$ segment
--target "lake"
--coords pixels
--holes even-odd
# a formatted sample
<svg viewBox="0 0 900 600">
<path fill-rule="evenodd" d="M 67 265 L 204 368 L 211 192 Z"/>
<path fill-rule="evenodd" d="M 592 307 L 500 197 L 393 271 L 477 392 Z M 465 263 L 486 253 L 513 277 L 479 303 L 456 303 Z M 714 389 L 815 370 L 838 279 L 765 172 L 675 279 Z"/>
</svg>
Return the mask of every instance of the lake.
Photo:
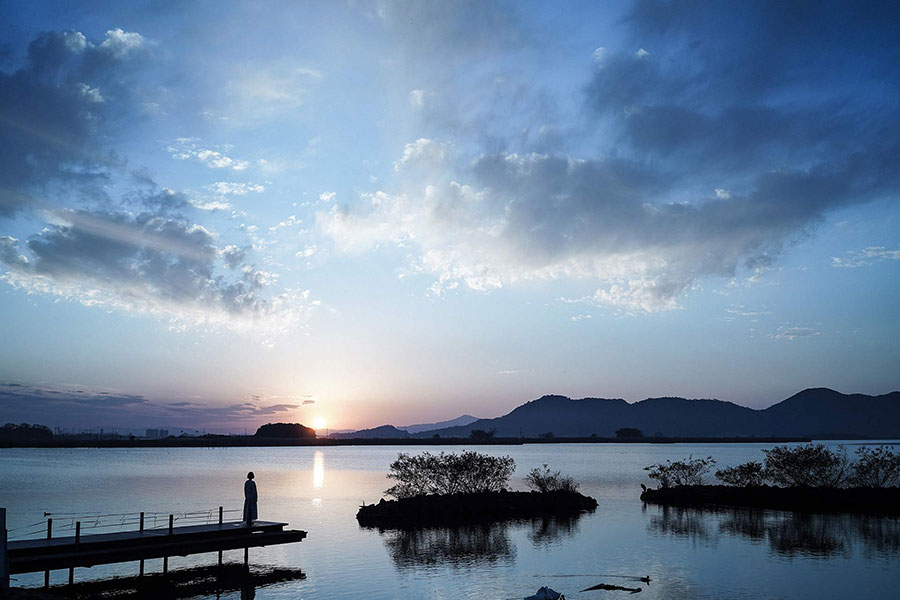
<svg viewBox="0 0 900 600">
<path fill-rule="evenodd" d="M 377 598 L 490 599 L 523 598 L 545 584 L 572 599 L 625 597 L 626 591 L 578 591 L 598 583 L 644 588 L 639 599 L 708 598 L 897 598 L 900 590 L 900 520 L 846 515 L 801 515 L 772 511 L 727 510 L 711 512 L 644 506 L 639 499 L 640 483 L 648 483 L 642 466 L 666 460 L 711 455 L 722 467 L 762 458 L 763 444 L 546 444 L 521 446 L 264 448 L 0 449 L 0 506 L 7 507 L 11 540 L 28 532 L 27 526 L 42 521 L 44 512 L 55 513 L 54 532 L 66 536 L 66 513 L 95 514 L 204 511 L 223 505 L 228 509 L 240 509 L 246 471 L 255 471 L 260 497 L 259 519 L 283 520 L 310 533 L 303 543 L 250 550 L 252 563 L 303 568 L 308 578 L 257 589 L 256 598 L 296 599 Z M 456 451 L 473 449 L 494 455 L 511 455 L 517 463 L 511 487 L 524 490 L 523 477 L 530 469 L 546 464 L 574 477 L 600 504 L 595 513 L 564 521 L 540 519 L 494 526 L 402 532 L 361 529 L 353 518 L 360 503 L 376 502 L 390 483 L 384 475 L 399 452 Z M 136 562 L 75 571 L 77 580 L 138 573 Z M 170 559 L 169 568 L 215 564 L 215 554 Z M 14 585 L 41 585 L 43 574 L 18 575 Z M 147 561 L 147 572 L 161 571 L 161 560 Z M 226 560 L 242 561 L 243 551 L 226 552 Z M 53 572 L 52 582 L 67 581 L 67 571 Z M 650 585 L 628 579 L 650 575 Z M 84 522 L 84 534 L 95 532 Z M 237 592 L 221 598 L 241 598 Z"/>
</svg>

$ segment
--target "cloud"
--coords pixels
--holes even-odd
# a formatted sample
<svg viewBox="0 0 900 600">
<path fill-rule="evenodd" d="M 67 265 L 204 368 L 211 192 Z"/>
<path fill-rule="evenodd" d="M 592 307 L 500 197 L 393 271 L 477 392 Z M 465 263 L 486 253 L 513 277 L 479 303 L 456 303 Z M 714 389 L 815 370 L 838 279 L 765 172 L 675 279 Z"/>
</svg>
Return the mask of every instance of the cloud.
<svg viewBox="0 0 900 600">
<path fill-rule="evenodd" d="M 875 262 L 879 262 L 887 260 L 900 260 L 900 250 L 890 250 L 883 246 L 869 246 L 861 250 L 847 252 L 847 258 L 832 257 L 832 266 L 840 268 L 857 268 L 871 265 Z"/>
<path fill-rule="evenodd" d="M 264 404 L 261 398 L 248 402 L 217 405 L 194 401 L 155 401 L 144 396 L 111 391 L 90 390 L 71 386 L 67 387 L 0 382 L 0 410 L 5 418 L 18 422 L 26 422 L 73 428 L 109 425 L 139 427 L 148 424 L 205 427 L 216 426 L 225 429 L 232 425 L 255 424 L 299 408 L 300 404 L 292 403 Z"/>
<path fill-rule="evenodd" d="M 399 171 L 406 168 L 440 167 L 443 163 L 446 157 L 449 148 L 448 145 L 439 141 L 425 138 L 420 138 L 415 141 L 406 145 L 401 158 L 393 164 L 394 171 Z"/>
<path fill-rule="evenodd" d="M 100 45 L 101 49 L 106 51 L 115 58 L 122 58 L 127 54 L 141 47 L 145 44 L 145 39 L 139 33 L 133 32 L 126 32 L 119 28 L 115 28 L 107 31 L 106 38 Z"/>
<path fill-rule="evenodd" d="M 249 167 L 249 161 L 236 159 L 226 155 L 218 150 L 201 146 L 199 138 L 177 138 L 165 148 L 175 160 L 195 160 L 212 169 L 230 169 L 236 171 L 242 171 Z M 225 189 L 229 188 L 229 184 L 225 184 Z"/>
<path fill-rule="evenodd" d="M 307 399 L 302 401 L 302 405 L 308 405 L 315 404 L 315 400 Z"/>
<path fill-rule="evenodd" d="M 427 123 L 455 133 L 492 132 L 460 140 L 418 139 L 404 146 L 389 183 L 317 213 L 317 227 L 343 252 L 366 252 L 394 245 L 410 257 L 407 269 L 432 276 L 431 293 L 462 286 L 480 293 L 526 281 L 575 281 L 595 289 L 581 300 L 634 314 L 673 310 L 708 278 L 759 280 L 789 247 L 808 236 L 826 216 L 837 209 L 895 196 L 900 189 L 900 110 L 886 82 L 900 69 L 900 56 L 888 51 L 898 22 L 883 5 L 835 5 L 826 10 L 794 10 L 777 3 L 747 3 L 740 6 L 639 1 L 625 23 L 623 47 L 606 46 L 594 53 L 581 115 L 564 115 L 533 88 L 503 92 L 492 88 L 488 113 L 455 106 L 457 122 L 432 112 L 423 117 Z M 467 51 L 452 35 L 455 14 L 435 37 L 436 43 Z M 855 45 L 849 55 L 830 41 L 839 32 Z M 504 115 L 516 115 L 516 126 L 498 138 Z M 517 132 L 558 131 L 552 139 Z"/>
<path fill-rule="evenodd" d="M 311 308 L 306 291 L 285 291 L 279 294 L 267 294 L 274 279 L 271 274 L 246 264 L 244 251 L 232 245 L 221 251 L 216 247 L 216 235 L 202 226 L 183 219 L 144 213 L 135 217 L 120 213 L 101 213 L 66 209 L 49 215 L 54 224 L 26 241 L 27 253 L 10 237 L 3 238 L 0 257 L 10 270 L 0 278 L 15 288 L 28 292 L 51 295 L 93 306 L 167 318 L 185 325 L 223 326 L 239 330 L 260 330 L 267 335 L 287 330 L 305 321 Z M 220 261 L 238 274 L 228 279 L 219 274 L 217 268 Z"/>
<path fill-rule="evenodd" d="M 798 339 L 821 335 L 821 332 L 815 329 L 807 327 L 800 327 L 783 325 L 778 327 L 777 331 L 769 336 L 775 339 L 783 339 L 791 341 Z"/>
<path fill-rule="evenodd" d="M 111 132 L 121 121 L 141 118 L 122 110 L 140 93 L 140 86 L 130 80 L 130 69 L 138 58 L 141 36 L 117 29 L 108 31 L 105 41 L 94 44 L 78 31 L 48 32 L 38 35 L 29 45 L 25 62 L 15 72 L 0 72 L 0 217 L 10 217 L 26 206 L 32 205 L 36 197 L 45 201 L 55 195 L 105 198 L 103 183 L 109 178 L 108 167 L 118 162 L 115 156 L 97 145 L 96 140 Z"/>
<path fill-rule="evenodd" d="M 209 191 L 215 194 L 223 196 L 228 195 L 245 195 L 249 193 L 261 193 L 265 191 L 265 186 L 261 184 L 233 182 L 216 182 L 204 187 Z"/>
</svg>

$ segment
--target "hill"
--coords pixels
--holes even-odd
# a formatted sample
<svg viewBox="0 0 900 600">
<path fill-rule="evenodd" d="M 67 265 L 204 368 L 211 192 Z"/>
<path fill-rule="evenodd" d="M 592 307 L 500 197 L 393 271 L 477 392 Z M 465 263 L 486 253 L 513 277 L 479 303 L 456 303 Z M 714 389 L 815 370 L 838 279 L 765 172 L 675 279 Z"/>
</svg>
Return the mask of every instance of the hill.
<svg viewBox="0 0 900 600">
<path fill-rule="evenodd" d="M 411 434 L 420 433 L 420 432 L 457 426 L 466 426 L 480 419 L 470 415 L 463 415 L 454 419 L 433 423 L 417 424 L 405 426 L 401 426 L 398 428 L 406 431 Z"/>
<path fill-rule="evenodd" d="M 549 395 L 529 402 L 500 417 L 474 421 L 470 424 L 420 432 L 414 437 L 468 437 L 473 429 L 494 430 L 497 437 L 536 437 L 549 432 L 558 437 L 614 437 L 616 430 L 625 427 L 639 428 L 646 436 L 697 437 L 781 436 L 786 437 L 900 437 L 900 391 L 878 396 L 858 394 L 846 395 L 825 387 L 805 390 L 764 410 L 757 410 L 714 399 L 688 399 L 673 397 L 651 398 L 631 404 L 621 399 L 586 398 L 577 400 L 557 395 Z"/>
<path fill-rule="evenodd" d="M 391 425 L 384 425 L 378 427 L 345 433 L 339 433 L 331 434 L 329 437 L 333 439 L 401 439 L 411 437 L 407 431 L 399 429 Z"/>
</svg>

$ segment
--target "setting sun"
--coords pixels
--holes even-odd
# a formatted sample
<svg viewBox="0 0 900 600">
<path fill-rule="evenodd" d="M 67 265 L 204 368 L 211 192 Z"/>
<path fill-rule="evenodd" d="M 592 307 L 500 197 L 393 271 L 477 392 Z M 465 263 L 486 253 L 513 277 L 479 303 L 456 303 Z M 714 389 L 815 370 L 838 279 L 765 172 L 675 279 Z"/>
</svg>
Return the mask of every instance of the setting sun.
<svg viewBox="0 0 900 600">
<path fill-rule="evenodd" d="M 316 417 L 313 421 L 313 428 L 317 430 L 324 429 L 327 423 L 325 419 L 321 417 Z"/>
</svg>

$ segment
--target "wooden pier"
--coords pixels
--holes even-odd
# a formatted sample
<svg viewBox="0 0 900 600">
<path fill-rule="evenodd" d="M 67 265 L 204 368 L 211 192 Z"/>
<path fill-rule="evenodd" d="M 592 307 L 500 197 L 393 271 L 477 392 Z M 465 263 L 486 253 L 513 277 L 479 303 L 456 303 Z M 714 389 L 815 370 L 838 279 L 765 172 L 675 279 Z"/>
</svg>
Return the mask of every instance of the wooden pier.
<svg viewBox="0 0 900 600">
<path fill-rule="evenodd" d="M 170 516 L 168 528 L 144 529 L 142 524 L 140 530 L 88 535 L 80 535 L 80 523 L 73 537 L 52 537 L 52 520 L 48 522 L 47 538 L 7 542 L 6 537 L 5 510 L 0 508 L 0 598 L 8 588 L 10 574 L 45 571 L 45 585 L 49 584 L 49 570 L 68 569 L 71 584 L 75 568 L 140 560 L 140 575 L 144 573 L 144 560 L 163 558 L 163 571 L 167 570 L 168 557 L 218 552 L 218 562 L 222 565 L 222 551 L 244 548 L 244 564 L 248 564 L 249 548 L 288 543 L 301 542 L 307 535 L 306 531 L 284 529 L 289 524 L 280 522 L 256 521 L 250 527 L 242 522 L 222 522 L 220 517 L 220 523 L 174 527 Z"/>
</svg>

